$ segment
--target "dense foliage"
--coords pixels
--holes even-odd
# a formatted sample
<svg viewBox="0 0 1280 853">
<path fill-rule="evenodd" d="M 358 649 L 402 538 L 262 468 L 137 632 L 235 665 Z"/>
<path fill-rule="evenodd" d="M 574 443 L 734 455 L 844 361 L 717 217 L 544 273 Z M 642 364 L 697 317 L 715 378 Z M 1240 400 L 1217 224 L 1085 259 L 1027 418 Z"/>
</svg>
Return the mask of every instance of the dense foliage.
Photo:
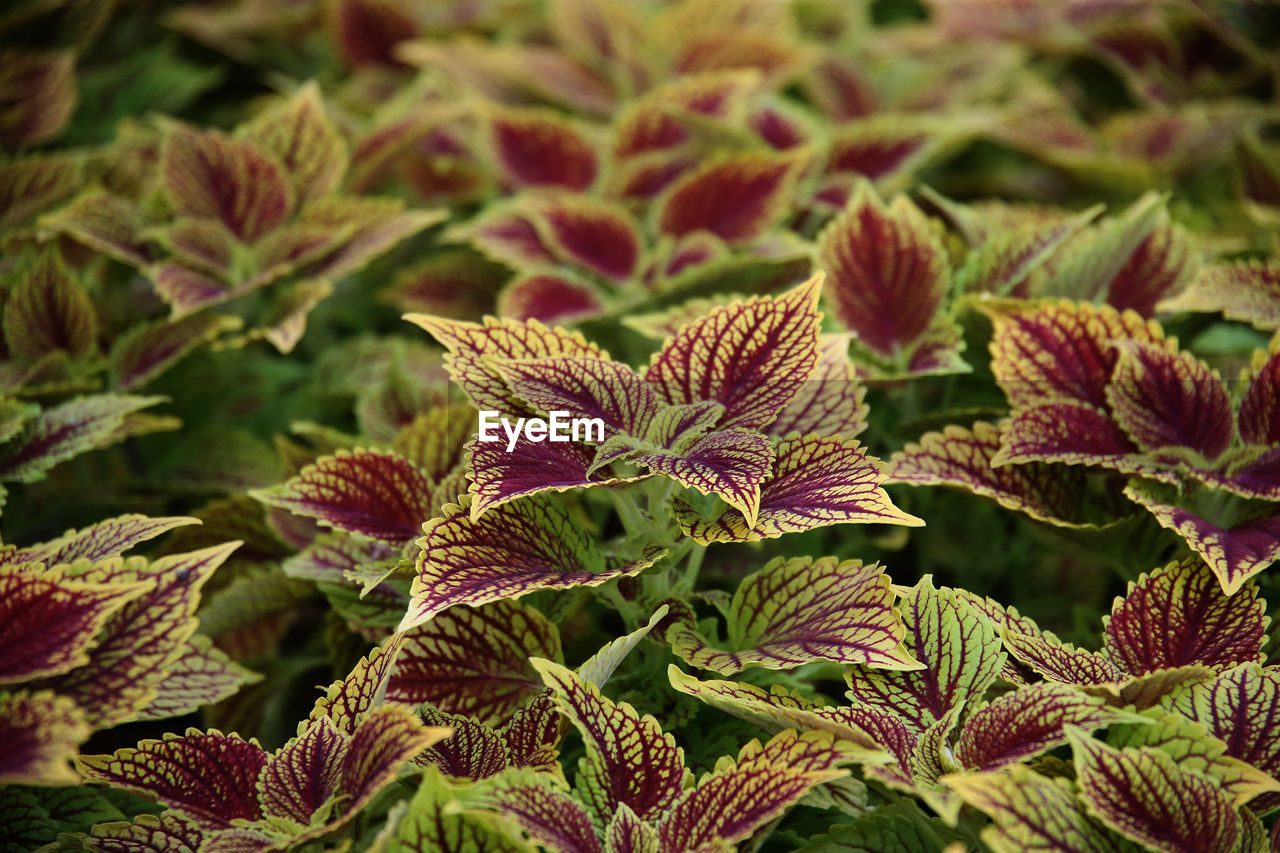
<svg viewBox="0 0 1280 853">
<path fill-rule="evenodd" d="M 0 9 L 0 489 L 0 852 L 259 853 L 284 850 L 585 853 L 1159 851 L 1260 853 L 1280 849 L 1280 653 L 1266 602 L 1280 600 L 1280 374 L 1280 14 L 1261 0 L 200 0 L 19 0 Z M 557 442 L 531 424 L 555 412 L 600 429 Z"/>
</svg>

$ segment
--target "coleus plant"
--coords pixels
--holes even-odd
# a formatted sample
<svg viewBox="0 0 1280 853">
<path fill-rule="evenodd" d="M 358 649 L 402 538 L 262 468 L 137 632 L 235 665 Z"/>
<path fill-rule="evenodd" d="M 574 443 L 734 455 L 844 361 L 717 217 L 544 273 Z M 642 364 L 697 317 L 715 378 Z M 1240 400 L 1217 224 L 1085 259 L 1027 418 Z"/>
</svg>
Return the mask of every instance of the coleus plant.
<svg viewBox="0 0 1280 853">
<path fill-rule="evenodd" d="M 0 780 L 36 785 L 63 785 L 76 779 L 67 763 L 91 733 L 127 722 L 180 716 L 228 696 L 259 677 L 240 666 L 198 632 L 196 613 L 203 584 L 240 543 L 234 542 L 154 559 L 122 555 L 137 545 L 196 519 L 125 515 L 30 547 L 5 546 L 0 552 L 0 574 L 3 578 L 4 631 L 0 634 L 4 713 L 0 718 L 6 749 Z"/>
<path fill-rule="evenodd" d="M 169 121 L 126 145 L 116 156 L 122 159 L 144 155 L 159 159 L 160 169 L 131 183 L 89 189 L 39 221 L 44 230 L 65 235 L 109 257 L 144 271 L 176 320 L 248 295 L 278 281 L 288 282 L 254 332 L 285 353 L 298 343 L 309 311 L 330 293 L 332 284 L 441 218 L 437 211 L 407 210 L 399 199 L 347 195 L 340 191 L 350 160 L 345 139 L 326 112 L 317 87 L 308 84 L 228 134 Z"/>
<path fill-rule="evenodd" d="M 1270 565 L 1280 553 L 1280 516 L 1275 516 L 1275 461 L 1280 441 L 1274 430 L 1278 354 L 1259 351 L 1241 377 L 1239 393 L 1233 394 L 1213 369 L 1166 336 L 1158 323 L 1111 307 L 1065 302 L 985 304 L 994 325 L 991 368 L 1013 411 L 996 426 L 983 422 L 929 434 L 892 457 L 889 477 L 913 484 L 946 484 L 968 489 L 1053 524 L 1086 524 L 1068 490 L 1083 484 L 1054 463 L 1103 469 L 1129 481 L 1123 494 L 1180 537 L 1211 566 L 1227 593 L 1235 592 L 1250 577 Z"/>
</svg>

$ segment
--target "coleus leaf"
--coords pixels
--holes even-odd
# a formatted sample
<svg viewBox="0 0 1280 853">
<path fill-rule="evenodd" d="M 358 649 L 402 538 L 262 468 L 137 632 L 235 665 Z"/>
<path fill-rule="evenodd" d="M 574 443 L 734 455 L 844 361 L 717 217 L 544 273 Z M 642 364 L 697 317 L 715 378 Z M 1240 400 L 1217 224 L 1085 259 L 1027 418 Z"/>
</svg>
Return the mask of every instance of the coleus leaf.
<svg viewBox="0 0 1280 853">
<path fill-rule="evenodd" d="M 90 297 L 55 249 L 45 249 L 40 256 L 19 272 L 5 304 L 3 321 L 4 337 L 11 357 L 34 360 L 53 353 L 63 352 L 73 359 L 83 358 L 97 348 L 97 313 Z"/>
<path fill-rule="evenodd" d="M 966 707 L 981 696 L 997 677 L 1006 658 L 992 625 L 949 589 L 936 589 L 927 575 L 909 593 L 901 606 L 906 632 L 905 646 L 908 653 L 922 664 L 923 668 L 912 671 L 891 671 L 854 668 L 848 673 L 850 699 L 897 716 L 922 732 L 953 709 Z"/>
<path fill-rule="evenodd" d="M 683 754 L 672 736 L 663 732 L 655 719 L 649 715 L 642 716 L 628 703 L 616 704 L 602 695 L 599 689 L 562 666 L 542 658 L 532 662 L 554 694 L 557 708 L 579 729 L 587 748 L 587 755 L 580 764 L 577 790 L 600 825 L 606 824 L 620 804 L 625 804 L 642 819 L 653 820 L 663 815 L 682 790 L 685 774 Z"/>
<path fill-rule="evenodd" d="M 236 663 L 206 635 L 194 635 L 168 667 L 168 671 L 156 686 L 156 694 L 144 708 L 135 715 L 138 720 L 162 719 L 192 713 L 204 706 L 213 705 L 235 694 L 245 685 L 261 681 L 262 676 Z"/>
<path fill-rule="evenodd" d="M 1280 329 L 1280 261 L 1249 261 L 1235 264 L 1222 264 L 1205 267 L 1184 291 L 1160 303 L 1157 309 L 1164 312 L 1185 311 L 1208 313 L 1221 313 L 1229 319 L 1241 321 L 1266 330 Z"/>
<path fill-rule="evenodd" d="M 1006 508 L 1058 526 L 1084 526 L 1087 522 L 1076 497 L 1083 485 L 1083 474 L 1043 463 L 993 466 L 1001 449 L 1002 431 L 997 427 L 979 420 L 968 429 L 952 424 L 942 431 L 928 433 L 894 454 L 886 464 L 886 482 L 957 487 L 995 501 Z"/>
<path fill-rule="evenodd" d="M 568 411 L 570 418 L 600 418 L 606 429 L 606 436 L 619 433 L 642 437 L 659 404 L 654 388 L 627 366 L 607 359 L 577 356 L 518 360 L 493 361 L 494 367 L 517 397 L 541 412 Z"/>
<path fill-rule="evenodd" d="M 370 709 L 360 719 L 351 735 L 350 746 L 342 761 L 341 780 L 337 793 L 342 797 L 343 822 L 351 818 L 397 777 L 402 767 L 425 749 L 448 736 L 449 729 L 424 726 L 421 719 L 412 711 L 401 706 L 385 705 Z"/>
<path fill-rule="evenodd" d="M 487 318 L 480 324 L 410 313 L 405 319 L 423 328 L 448 350 L 445 362 L 451 377 L 478 411 L 495 410 L 509 414 L 520 410 L 520 403 L 511 393 L 502 378 L 488 362 L 492 359 L 528 359 L 554 357 L 577 357 L 608 358 L 607 353 L 583 338 L 581 334 L 557 328 L 549 328 L 536 320 L 518 321 Z"/>
<path fill-rule="evenodd" d="M 153 518 L 136 514 L 127 514 L 93 524 L 79 530 L 72 530 L 54 540 L 20 549 L 10 546 L 0 549 L 0 564 L 9 565 L 26 562 L 42 562 L 47 566 L 84 560 L 96 562 L 119 556 L 139 544 L 180 526 L 198 524 L 201 520 L 191 517 L 165 517 Z"/>
<path fill-rule="evenodd" d="M 541 679 L 528 660 L 534 656 L 563 663 L 559 630 L 538 611 L 506 599 L 477 607 L 455 607 L 438 614 L 428 622 L 408 631 L 388 684 L 387 699 L 416 705 L 428 703 L 453 714 L 466 714 L 492 726 L 505 719 L 543 689 Z"/>
<path fill-rule="evenodd" d="M 643 377 L 656 388 L 663 402 L 676 405 L 714 400 L 726 407 L 720 428 L 758 429 L 772 420 L 795 397 L 816 365 L 820 316 L 817 303 L 823 280 L 820 275 L 777 297 L 759 297 L 721 307 L 681 329 L 652 359 Z"/>
<path fill-rule="evenodd" d="M 1148 747 L 1161 750 L 1175 760 L 1181 769 L 1194 771 L 1214 780 L 1241 806 L 1261 795 L 1269 795 L 1273 802 L 1280 789 L 1280 782 L 1253 766 L 1227 755 L 1227 744 L 1209 733 L 1202 723 L 1190 721 L 1178 714 L 1169 714 L 1158 708 L 1147 710 L 1134 724 L 1111 727 L 1107 734 L 1107 744 L 1119 748 L 1135 748 Z"/>
<path fill-rule="evenodd" d="M 756 525 L 761 493 L 761 484 L 773 473 L 774 453 L 770 440 L 761 434 L 744 430 L 724 429 L 705 435 L 680 452 L 658 451 L 639 454 L 628 460 L 670 478 L 685 486 L 709 495 L 716 495 L 741 514 L 749 527 Z"/>
<path fill-rule="evenodd" d="M 339 130 L 326 115 L 318 87 L 313 83 L 302 87 L 292 96 L 275 107 L 261 113 L 240 132 L 242 137 L 278 158 L 288 175 L 298 207 L 304 207 L 310 199 L 330 194 L 341 185 L 348 163 L 346 145 Z"/>
<path fill-rule="evenodd" d="M 1032 757 L 1066 742 L 1065 726 L 1072 726 L 1084 732 L 1128 719 L 1126 714 L 1106 705 L 1102 698 L 1090 696 L 1070 686 L 1051 683 L 1024 685 L 973 711 L 963 725 L 956 747 L 956 758 L 961 765 L 982 771 L 991 770 Z"/>
<path fill-rule="evenodd" d="M 731 652 L 716 648 L 684 624 L 667 631 L 674 652 L 689 664 L 729 675 L 751 666 L 782 670 L 817 660 L 894 669 L 912 669 L 921 666 L 901 646 L 905 631 L 894 607 L 895 596 L 880 565 L 848 560 L 779 557 L 741 582 L 727 611 Z"/>
<path fill-rule="evenodd" d="M 639 573 L 662 557 L 662 549 L 649 549 L 638 561 L 609 563 L 593 541 L 559 505 L 540 496 L 498 506 L 479 519 L 471 519 L 468 509 L 469 501 L 465 496 L 460 504 L 445 506 L 443 515 L 425 524 L 411 604 L 398 630 L 405 631 L 460 603 L 475 606 L 506 598 L 515 598 L 540 589 L 563 589 L 579 586 L 595 586 L 617 577 Z"/>
<path fill-rule="evenodd" d="M 829 735 L 815 732 L 799 735 L 792 731 L 783 731 L 763 746 L 756 740 L 742 748 L 736 761 L 727 757 L 719 761 L 714 771 L 701 777 L 695 786 L 679 796 L 658 824 L 662 849 L 681 850 L 699 850 L 718 841 L 735 842 L 747 837 L 758 827 L 780 815 L 815 786 L 841 777 L 845 772 L 837 767 L 847 759 L 840 744 Z"/>
<path fill-rule="evenodd" d="M 533 848 L 522 840 L 495 815 L 467 808 L 457 800 L 455 792 L 439 772 L 428 767 L 414 796 L 393 831 L 388 849 L 397 853 L 520 853 L 531 853 Z M 545 784 L 541 775 L 529 773 L 525 778 L 532 787 L 540 788 Z M 504 806 L 520 802 L 520 790 L 513 790 L 510 796 L 503 796 L 501 801 Z M 560 792 L 559 796 L 573 804 L 568 795 Z M 559 823 L 553 819 L 545 822 L 551 827 Z M 533 800 L 538 805 L 542 805 L 541 798 Z M 567 823 L 561 814 L 559 824 Z"/>
<path fill-rule="evenodd" d="M 504 317 L 522 321 L 534 320 L 545 323 L 573 324 L 606 313 L 606 300 L 598 287 L 566 272 L 551 272 L 544 269 L 534 269 L 517 276 L 506 285 L 497 296 L 497 313 Z"/>
<path fill-rule="evenodd" d="M 398 454 L 374 450 L 356 449 L 321 458 L 284 484 L 250 493 L 265 504 L 316 519 L 325 525 L 387 541 L 400 542 L 414 538 L 420 532 L 422 523 L 434 514 L 431 501 L 433 486 L 419 469 Z"/>
<path fill-rule="evenodd" d="M 1151 849 L 1174 853 L 1187 850 L 1233 850 L 1240 837 L 1240 820 L 1234 802 L 1212 779 L 1181 768 L 1164 752 L 1149 748 L 1116 749 L 1071 730 L 1068 734 L 1073 749 L 1081 798 L 1093 816 L 1119 833 Z"/>
<path fill-rule="evenodd" d="M 1163 208 L 1155 226 L 1138 245 L 1115 276 L 1109 281 L 1105 300 L 1119 310 L 1133 310 L 1144 316 L 1151 316 L 1165 295 L 1180 293 L 1198 272 L 1198 261 L 1191 241 L 1184 229 L 1169 222 L 1168 214 Z"/>
<path fill-rule="evenodd" d="M 1204 518 L 1174 503 L 1166 491 L 1134 479 L 1125 489 L 1125 495 L 1150 511 L 1160 525 L 1177 533 L 1212 569 L 1226 594 L 1233 594 L 1251 577 L 1267 568 L 1280 556 L 1280 516 L 1249 518 L 1225 527 Z"/>
<path fill-rule="evenodd" d="M 996 853 L 1128 853 L 1134 848 L 1091 817 L 1073 793 L 1067 781 L 1043 776 L 1026 767 L 1014 766 L 1006 772 L 986 772 L 957 774 L 943 777 L 943 781 L 969 805 L 989 815 L 994 824 L 982 830 L 982 840 Z"/>
<path fill-rule="evenodd" d="M 0 648 L 0 684 L 10 684 L 63 673 L 90 662 L 89 652 L 103 626 L 112 614 L 147 590 L 148 584 L 113 584 L 85 583 L 64 579 L 59 571 L 41 572 L 39 564 L 0 566 Z"/>
<path fill-rule="evenodd" d="M 94 396 L 76 398 L 43 411 L 29 422 L 22 433 L 6 449 L 0 461 L 0 480 L 31 482 L 41 479 L 47 470 L 62 462 L 84 453 L 112 445 L 131 435 L 134 427 L 129 417 L 143 409 L 161 402 L 165 398 L 99 394 Z"/>
<path fill-rule="evenodd" d="M 533 442 L 522 432 L 509 451 L 503 441 L 474 441 L 469 444 L 470 454 L 468 473 L 471 484 L 468 492 L 470 516 L 475 520 L 492 511 L 513 501 L 542 493 L 568 491 L 602 484 L 606 482 L 621 483 L 621 479 L 607 482 L 592 470 L 595 458 L 593 450 L 583 443 L 565 443 Z"/>
<path fill-rule="evenodd" d="M 194 615 L 203 585 L 241 543 L 237 541 L 194 551 L 161 557 L 151 562 L 139 557 L 68 567 L 68 574 L 95 583 L 129 584 L 144 583 L 149 587 L 109 617 L 97 639 L 88 663 L 48 681 L 58 692 L 76 699 L 87 711 L 89 720 L 96 728 L 105 728 L 131 719 L 156 699 L 160 684 L 182 654 L 199 623 Z"/>
<path fill-rule="evenodd" d="M 74 240 L 120 262 L 140 268 L 147 266 L 153 260 L 153 253 L 140 233 L 140 214 L 128 200 L 114 195 L 103 189 L 94 188 L 83 192 L 65 206 L 40 218 L 40 225 Z"/>
<path fill-rule="evenodd" d="M 678 237 L 699 231 L 707 231 L 730 243 L 742 243 L 760 236 L 784 214 L 792 186 L 805 159 L 792 153 L 747 152 L 711 160 L 684 175 L 671 186 L 657 208 L 657 231 Z"/>
<path fill-rule="evenodd" d="M 1146 259 L 1134 256 L 1160 225 L 1168 226 L 1168 217 L 1163 199 L 1155 192 L 1147 192 L 1122 214 L 1096 227 L 1078 249 L 1067 257 L 1050 282 L 1050 288 L 1056 293 L 1074 298 L 1094 300 L 1108 296 L 1113 283 L 1117 284 L 1117 302 L 1126 301 L 1127 291 L 1135 282 L 1127 280 L 1140 273 Z M 1120 309 L 1129 306 L 1115 305 Z"/>
<path fill-rule="evenodd" d="M 759 514 L 756 525 L 748 526 L 740 511 L 730 508 L 714 521 L 705 521 L 687 504 L 677 499 L 673 504 L 673 513 L 687 534 L 701 543 L 765 539 L 833 524 L 852 523 L 882 523 L 915 526 L 922 522 L 894 507 L 881 487 L 883 480 L 877 461 L 866 455 L 857 441 L 838 438 L 797 437 L 793 435 L 777 443 L 775 450 L 776 460 L 773 476 L 762 485 Z"/>
<path fill-rule="evenodd" d="M 268 755 L 254 739 L 246 741 L 235 735 L 225 735 L 215 730 L 204 732 L 189 728 L 184 736 L 168 733 L 160 740 L 143 740 L 134 748 L 124 748 L 111 755 L 86 755 L 77 760 L 78 769 L 87 780 L 106 784 L 146 796 L 179 811 L 207 830 L 230 828 L 236 819 L 254 821 L 261 817 L 255 785 L 259 775 L 268 762 Z"/>
<path fill-rule="evenodd" d="M 380 705 L 385 697 L 392 668 L 405 639 L 403 634 L 398 633 L 391 636 L 359 661 L 345 679 L 332 683 L 321 697 L 317 699 L 307 720 L 298 725 L 298 735 L 303 734 L 309 724 L 323 717 L 330 719 L 338 731 L 348 736 L 353 735 L 359 722 L 368 711 Z"/>
<path fill-rule="evenodd" d="M 631 278 L 637 269 L 641 248 L 638 227 L 624 209 L 610 203 L 581 196 L 558 195 L 533 201 L 532 207 L 542 231 L 543 238 L 554 255 L 613 281 L 621 283 Z"/>
<path fill-rule="evenodd" d="M 1008 465 L 1034 470 L 1031 466 L 1058 463 L 1065 465 L 1096 466 L 1174 484 L 1180 480 L 1165 462 L 1139 454 L 1138 449 L 1108 411 L 1089 404 L 1063 400 L 1015 409 L 1010 418 L 1000 423 L 999 431 L 999 450 L 990 460 L 992 468 L 1000 469 Z"/>
<path fill-rule="evenodd" d="M 479 790 L 478 803 L 513 820 L 537 843 L 558 853 L 603 853 L 603 848 L 591 819 L 584 807 L 568 793 L 556 785 L 551 777 L 526 770 L 508 770 Z"/>
<path fill-rule="evenodd" d="M 1120 339 L 1164 346 L 1163 330 L 1153 321 L 1145 320 L 1133 312 L 1119 312 L 1107 305 L 1050 301 L 1038 303 L 986 303 L 983 308 L 993 322 L 991 370 L 1013 408 L 1060 401 L 1074 401 L 1105 409 L 1108 404 L 1105 392 L 1120 354 L 1110 343 Z"/>
<path fill-rule="evenodd" d="M 1280 444 L 1280 401 L 1280 350 L 1264 357 L 1260 354 L 1256 355 L 1245 391 L 1240 401 L 1237 422 L 1240 437 L 1245 443 L 1267 446 Z"/>
<path fill-rule="evenodd" d="M 79 155 L 60 152 L 48 155 L 32 155 L 10 158 L 0 165 L 0 210 L 0 230 L 8 231 L 75 192 L 83 183 L 82 173 L 85 159 Z"/>
<path fill-rule="evenodd" d="M 198 853 L 205 835 L 195 823 L 177 812 L 171 811 L 159 817 L 148 814 L 137 815 L 132 822 L 115 821 L 94 825 L 90 835 L 79 840 L 86 848 L 97 853 Z"/>
<path fill-rule="evenodd" d="M 553 186 L 575 191 L 584 191 L 594 183 L 599 170 L 599 165 L 592 143 L 572 123 L 553 113 L 533 110 L 519 111 L 495 112 L 489 120 L 490 139 L 495 158 L 505 177 L 513 183 L 526 186 Z"/>
<path fill-rule="evenodd" d="M 674 663 L 668 667 L 668 680 L 677 691 L 694 697 L 719 710 L 749 722 L 770 733 L 777 733 L 789 728 L 828 733 L 844 743 L 852 756 L 866 765 L 879 765 L 894 759 L 886 750 L 903 756 L 915 742 L 915 735 L 895 716 L 867 708 L 852 708 L 817 705 L 797 692 L 775 684 L 767 690 L 748 683 L 717 680 L 701 681 L 684 673 Z"/>
<path fill-rule="evenodd" d="M 431 726 L 452 730 L 449 736 L 416 756 L 413 760 L 420 765 L 433 764 L 445 775 L 456 780 L 478 780 L 494 776 L 507 768 L 510 758 L 510 751 L 504 732 L 478 721 L 473 717 L 441 711 L 427 704 L 418 709 L 419 716 Z"/>
<path fill-rule="evenodd" d="M 1034 223 L 999 231 L 989 236 L 970 254 L 958 275 L 966 291 L 990 293 L 1002 296 L 1020 291 L 1027 281 L 1066 242 L 1099 214 L 1103 207 L 1097 206 L 1066 219 L 1044 223 Z"/>
<path fill-rule="evenodd" d="M 8 48 L 3 53 L 3 71 L 0 75 L 0 99 L 6 107 L 0 126 L 0 144 L 9 149 L 19 149 L 51 140 L 59 135 L 71 117 L 77 101 L 77 92 L 75 75 L 76 55 L 72 50 L 43 51 Z"/>
<path fill-rule="evenodd" d="M 329 717 L 320 717 L 309 724 L 302 733 L 292 739 L 268 758 L 256 783 L 257 797 L 265 816 L 290 819 L 305 827 L 312 823 L 312 817 L 336 795 L 342 775 L 343 764 L 350 746 L 350 738 L 338 731 Z"/>
<path fill-rule="evenodd" d="M 1233 436 L 1231 407 L 1228 392 L 1217 373 L 1189 353 L 1172 351 L 1164 346 L 1136 341 L 1115 343 L 1119 351 L 1111 379 L 1104 392 L 1113 417 L 1139 448 L 1150 451 L 1172 448 L 1188 448 L 1210 462 L 1217 459 L 1230 444 Z"/>
<path fill-rule="evenodd" d="M 166 136 L 162 158 L 165 185 L 171 202 L 179 215 L 218 219 L 240 240 L 251 243 L 283 222 L 293 208 L 294 196 L 285 168 L 278 159 L 250 142 L 233 139 L 217 131 L 202 131 L 176 125 Z"/>
<path fill-rule="evenodd" d="M 867 184 L 861 184 L 843 212 L 824 229 L 818 240 L 818 266 L 827 271 L 830 279 L 826 295 L 839 321 L 857 336 L 859 342 L 876 354 L 895 362 L 932 327 L 950 281 L 946 255 L 922 212 L 905 197 L 898 197 L 887 207 Z"/>
<path fill-rule="evenodd" d="M 1201 664 L 1222 668 L 1260 661 L 1270 620 L 1252 582 L 1228 597 L 1212 572 L 1200 559 L 1172 563 L 1144 574 L 1129 585 L 1126 595 L 1116 600 L 1109 616 L 1104 617 L 1104 645 L 1107 657 L 1129 673 L 1138 675 L 1191 664 Z"/>
<path fill-rule="evenodd" d="M 92 731 L 84 713 L 72 699 L 47 690 L 34 692 L 24 690 L 15 692 L 0 691 L 0 736 L 5 744 L 4 754 L 0 759 L 0 784 L 60 785 L 77 783 L 79 779 L 69 763 Z"/>
<path fill-rule="evenodd" d="M 1274 711 L 1280 701 L 1280 673 L 1271 668 L 1263 668 L 1253 664 L 1243 664 L 1207 680 L 1183 686 L 1164 699 L 1162 706 L 1204 725 L 1210 734 L 1226 744 L 1227 754 L 1273 777 L 1280 778 L 1280 731 L 1272 722 Z M 1253 803 L 1261 814 L 1280 805 L 1280 796 L 1267 794 Z"/>
<path fill-rule="evenodd" d="M 228 331 L 235 331 L 241 327 L 239 319 L 231 316 L 208 313 L 202 313 L 175 321 L 166 321 L 135 326 L 115 340 L 108 357 L 116 388 L 125 391 L 134 390 L 148 383 L 181 359 Z"/>
<path fill-rule="evenodd" d="M 311 226 L 313 235 L 328 230 L 349 233 L 335 250 L 306 267 L 306 275 L 316 279 L 338 280 L 362 268 L 374 259 L 389 251 L 403 240 L 441 221 L 446 215 L 443 210 L 406 209 L 403 200 L 388 197 L 348 196 L 334 194 L 313 200 L 298 225 Z"/>
<path fill-rule="evenodd" d="M 848 342 L 843 335 L 820 336 L 818 347 L 819 358 L 812 373 L 793 399 L 765 429 L 770 436 L 781 439 L 794 432 L 805 435 L 856 437 L 867 427 L 866 419 L 869 408 L 864 402 L 866 389 L 858 380 L 856 369 L 848 354 Z"/>
</svg>

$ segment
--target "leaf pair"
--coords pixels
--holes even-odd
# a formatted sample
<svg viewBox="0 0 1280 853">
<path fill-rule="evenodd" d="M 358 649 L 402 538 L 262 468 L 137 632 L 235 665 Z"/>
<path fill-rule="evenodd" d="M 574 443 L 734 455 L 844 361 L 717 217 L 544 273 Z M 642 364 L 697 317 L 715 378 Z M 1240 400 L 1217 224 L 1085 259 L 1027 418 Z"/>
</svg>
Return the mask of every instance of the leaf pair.
<svg viewBox="0 0 1280 853">
<path fill-rule="evenodd" d="M 4 684 L 6 740 L 15 744 L 0 773 L 5 780 L 52 785 L 73 779 L 65 762 L 92 732 L 130 721 L 178 716 L 228 696 L 257 677 L 234 663 L 204 637 L 196 636 L 197 620 L 194 615 L 203 585 L 239 542 L 151 560 L 118 556 L 132 547 L 193 519 L 150 519 L 139 516 L 123 516 L 40 545 L 0 552 L 0 583 L 4 588 L 5 629 L 0 636 L 0 684 Z"/>
<path fill-rule="evenodd" d="M 309 719 L 299 724 L 298 735 L 272 754 L 265 751 L 252 739 L 190 729 L 183 735 L 168 734 L 162 740 L 146 740 L 110 755 L 84 756 L 77 761 L 84 778 L 154 798 L 171 810 L 165 817 L 181 817 L 193 823 L 207 843 L 232 844 L 244 850 L 284 849 L 334 833 L 355 817 L 376 794 L 397 778 L 402 765 L 448 734 L 448 729 L 426 727 L 411 710 L 381 702 L 400 641 L 397 637 L 361 660 L 344 681 L 334 683 L 315 705 Z"/>
</svg>

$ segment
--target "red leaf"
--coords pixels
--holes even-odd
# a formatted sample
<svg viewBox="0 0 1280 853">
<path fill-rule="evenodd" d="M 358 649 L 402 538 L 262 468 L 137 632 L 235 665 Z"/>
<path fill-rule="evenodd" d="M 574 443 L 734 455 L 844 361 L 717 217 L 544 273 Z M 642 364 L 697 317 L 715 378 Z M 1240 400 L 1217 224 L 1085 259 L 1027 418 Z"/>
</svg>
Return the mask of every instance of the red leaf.
<svg viewBox="0 0 1280 853">
<path fill-rule="evenodd" d="M 532 112 L 509 112 L 494 115 L 490 123 L 491 138 L 497 160 L 508 179 L 515 183 L 528 186 L 557 186 L 578 191 L 586 190 L 593 184 L 598 172 L 597 158 L 592 144 L 568 122 L 550 113 Z"/>
<path fill-rule="evenodd" d="M 322 524 L 388 541 L 404 541 L 416 537 L 421 532 L 421 524 L 434 514 L 430 501 L 433 486 L 417 468 L 397 454 L 370 450 L 355 450 L 321 458 L 288 482 L 253 494 L 266 504 L 319 520 Z"/>
<path fill-rule="evenodd" d="M 709 162 L 681 178 L 669 191 L 658 208 L 658 229 L 662 233 L 679 237 L 701 230 L 706 230 L 729 242 L 746 242 L 759 236 L 785 214 L 792 185 L 803 162 L 798 156 L 783 154 L 744 153 Z"/>
<path fill-rule="evenodd" d="M 292 191 L 283 166 L 276 159 L 250 143 L 231 138 L 217 131 L 200 131 L 180 126 L 170 131 L 165 143 L 162 158 L 165 183 L 172 203 L 179 214 L 220 219 L 238 238 L 251 243 L 281 223 L 293 207 Z"/>
<path fill-rule="evenodd" d="M 858 342 L 880 355 L 893 360 L 924 335 L 934 323 L 950 280 L 946 255 L 920 210 L 902 196 L 886 207 L 869 186 L 861 185 L 846 210 L 824 230 L 819 239 L 819 267 L 828 272 L 827 296 L 841 322 L 858 336 Z"/>
</svg>

